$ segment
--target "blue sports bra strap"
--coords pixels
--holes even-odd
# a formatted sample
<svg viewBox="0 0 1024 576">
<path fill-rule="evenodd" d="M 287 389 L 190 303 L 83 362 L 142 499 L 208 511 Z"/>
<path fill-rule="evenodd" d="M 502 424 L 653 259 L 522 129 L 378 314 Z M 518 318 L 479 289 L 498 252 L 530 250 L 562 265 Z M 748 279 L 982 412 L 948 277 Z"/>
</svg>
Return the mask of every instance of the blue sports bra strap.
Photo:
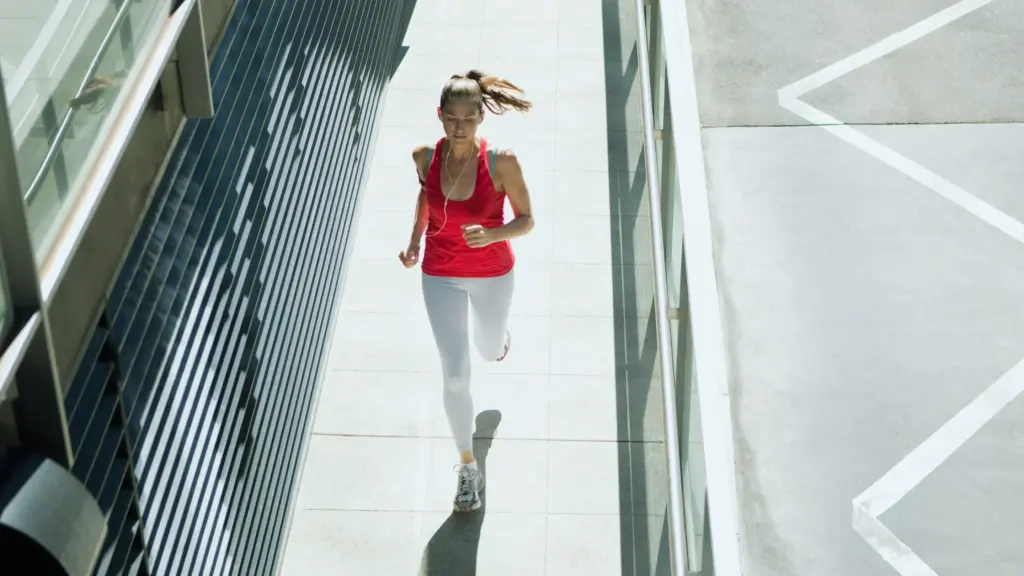
<svg viewBox="0 0 1024 576">
<path fill-rule="evenodd" d="M 489 149 L 487 152 L 487 159 L 488 169 L 489 175 L 493 176 L 494 165 L 496 158 L 498 152 L 494 149 Z"/>
</svg>

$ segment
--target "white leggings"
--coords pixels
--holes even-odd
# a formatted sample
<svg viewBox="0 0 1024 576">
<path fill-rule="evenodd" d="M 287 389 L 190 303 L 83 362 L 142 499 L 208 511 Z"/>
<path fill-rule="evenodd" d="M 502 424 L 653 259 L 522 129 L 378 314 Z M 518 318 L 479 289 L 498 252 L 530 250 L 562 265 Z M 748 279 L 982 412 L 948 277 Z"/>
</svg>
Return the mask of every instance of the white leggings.
<svg viewBox="0 0 1024 576">
<path fill-rule="evenodd" d="M 459 452 L 471 451 L 475 417 L 470 387 L 471 368 L 469 342 L 468 309 L 472 305 L 474 320 L 473 336 L 476 349 L 485 361 L 493 362 L 503 355 L 511 300 L 514 286 L 514 275 L 512 271 L 502 276 L 490 278 L 459 278 L 422 275 L 422 285 L 425 304 L 441 360 L 444 385 L 443 399 L 450 427 Z"/>
</svg>

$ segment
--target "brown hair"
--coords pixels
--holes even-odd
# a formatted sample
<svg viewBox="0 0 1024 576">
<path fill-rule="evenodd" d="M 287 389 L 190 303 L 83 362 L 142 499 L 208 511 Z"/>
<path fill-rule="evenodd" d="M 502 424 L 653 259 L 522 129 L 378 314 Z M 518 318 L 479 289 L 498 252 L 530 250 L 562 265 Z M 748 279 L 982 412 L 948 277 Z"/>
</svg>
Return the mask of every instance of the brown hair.
<svg viewBox="0 0 1024 576">
<path fill-rule="evenodd" d="M 516 95 L 525 95 L 524 91 L 505 79 L 487 75 L 480 71 L 474 69 L 462 74 L 453 75 L 441 91 L 440 105 L 442 109 L 452 100 L 466 100 L 477 103 L 481 107 L 486 106 L 492 113 L 500 115 L 509 110 L 524 112 L 531 109 L 532 103 L 527 100 Z"/>
</svg>

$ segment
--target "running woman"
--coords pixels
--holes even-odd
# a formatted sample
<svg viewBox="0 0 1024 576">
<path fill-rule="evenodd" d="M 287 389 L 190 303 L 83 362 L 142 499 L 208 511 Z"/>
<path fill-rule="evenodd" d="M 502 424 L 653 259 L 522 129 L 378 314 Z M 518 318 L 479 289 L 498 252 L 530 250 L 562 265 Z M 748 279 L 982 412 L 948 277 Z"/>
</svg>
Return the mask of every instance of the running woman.
<svg viewBox="0 0 1024 576">
<path fill-rule="evenodd" d="M 531 103 L 520 97 L 524 92 L 508 81 L 474 70 L 451 77 L 442 90 L 437 114 L 446 135 L 433 146 L 419 146 L 412 153 L 421 186 L 415 208 L 415 219 L 408 247 L 398 255 L 405 268 L 413 268 L 420 259 L 421 238 L 426 237 L 422 279 L 423 297 L 442 364 L 444 406 L 460 458 L 456 496 L 453 505 L 455 512 L 479 510 L 484 479 L 473 454 L 474 410 L 470 387 L 469 309 L 473 314 L 473 339 L 477 352 L 487 361 L 502 361 L 509 351 L 510 337 L 507 326 L 514 283 L 514 259 L 509 240 L 525 235 L 534 227 L 530 199 L 517 156 L 510 150 L 489 148 L 486 140 L 476 135 L 486 110 L 498 115 L 510 110 L 523 112 L 531 109 Z M 507 196 L 515 217 L 505 223 L 504 204 Z"/>
</svg>

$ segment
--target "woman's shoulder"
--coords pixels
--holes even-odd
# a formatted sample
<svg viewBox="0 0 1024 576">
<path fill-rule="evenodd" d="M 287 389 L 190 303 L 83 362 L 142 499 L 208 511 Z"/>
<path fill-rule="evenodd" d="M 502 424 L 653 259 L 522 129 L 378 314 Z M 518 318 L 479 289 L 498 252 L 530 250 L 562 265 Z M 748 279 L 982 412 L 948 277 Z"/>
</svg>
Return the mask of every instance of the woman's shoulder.
<svg viewBox="0 0 1024 576">
<path fill-rule="evenodd" d="M 491 148 L 493 162 L 492 171 L 497 172 L 504 172 L 507 170 L 520 170 L 520 164 L 516 154 L 511 148 Z"/>
<path fill-rule="evenodd" d="M 429 160 L 432 155 L 435 147 L 434 145 L 419 145 L 414 148 L 412 154 L 413 159 L 418 163 L 423 160 Z"/>
<path fill-rule="evenodd" d="M 426 172 L 430 165 L 434 152 L 434 146 L 430 145 L 421 145 L 415 147 L 412 153 L 412 157 L 417 169 L 421 174 L 421 177 L 425 177 Z"/>
</svg>

